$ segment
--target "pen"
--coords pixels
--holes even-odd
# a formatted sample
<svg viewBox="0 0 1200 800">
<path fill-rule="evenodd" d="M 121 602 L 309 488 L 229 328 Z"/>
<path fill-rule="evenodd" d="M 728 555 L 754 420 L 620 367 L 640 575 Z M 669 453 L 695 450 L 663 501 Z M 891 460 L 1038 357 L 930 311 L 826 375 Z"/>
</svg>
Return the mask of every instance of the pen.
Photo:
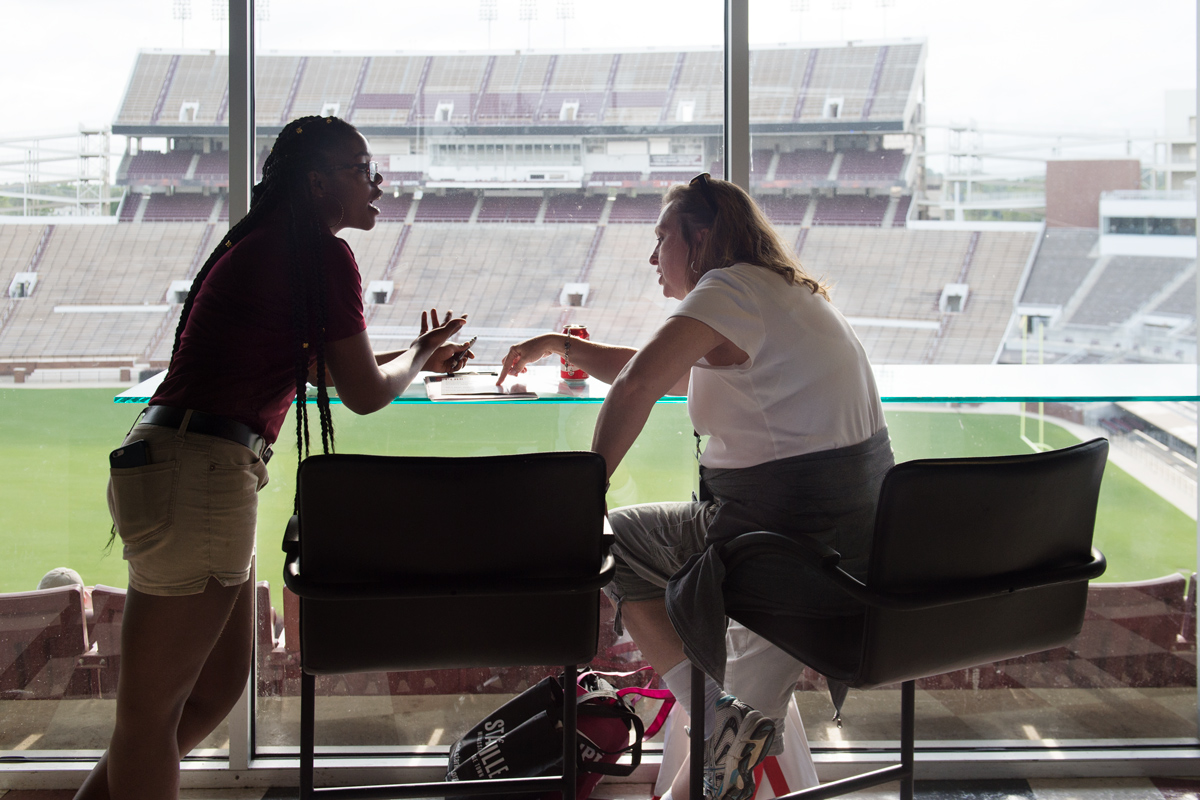
<svg viewBox="0 0 1200 800">
<path fill-rule="evenodd" d="M 467 359 L 467 355 L 472 345 L 477 341 L 478 337 L 477 334 L 467 342 L 465 348 L 458 353 L 455 359 L 456 368 L 465 365 Z"/>
</svg>

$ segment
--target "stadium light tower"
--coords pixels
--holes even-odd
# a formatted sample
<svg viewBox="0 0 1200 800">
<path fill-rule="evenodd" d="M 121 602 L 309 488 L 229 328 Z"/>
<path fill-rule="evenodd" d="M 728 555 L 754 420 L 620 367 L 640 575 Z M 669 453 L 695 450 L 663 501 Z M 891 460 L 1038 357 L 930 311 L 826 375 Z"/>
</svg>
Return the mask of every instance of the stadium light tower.
<svg viewBox="0 0 1200 800">
<path fill-rule="evenodd" d="M 567 21 L 574 19 L 575 13 L 574 0 L 557 0 L 556 9 L 556 18 L 563 22 L 563 47 L 566 48 L 566 43 Z"/>
<path fill-rule="evenodd" d="M 537 19 L 537 0 L 521 0 L 519 8 L 519 20 L 527 22 L 527 48 L 531 48 L 531 35 L 532 21 Z"/>
<path fill-rule="evenodd" d="M 497 0 L 480 0 L 479 7 L 479 20 L 487 23 L 487 45 L 489 50 L 491 46 L 491 31 L 492 23 L 498 19 L 498 4 Z"/>
<path fill-rule="evenodd" d="M 185 33 L 186 21 L 192 18 L 191 0 L 173 0 L 172 13 L 173 18 L 181 21 L 181 48 L 185 47 Z"/>
</svg>

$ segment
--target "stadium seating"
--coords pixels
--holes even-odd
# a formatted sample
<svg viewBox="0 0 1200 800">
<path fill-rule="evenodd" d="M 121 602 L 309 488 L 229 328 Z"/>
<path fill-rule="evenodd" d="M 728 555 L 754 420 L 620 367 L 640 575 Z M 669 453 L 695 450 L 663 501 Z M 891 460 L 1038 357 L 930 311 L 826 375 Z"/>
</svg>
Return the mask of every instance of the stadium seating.
<svg viewBox="0 0 1200 800">
<path fill-rule="evenodd" d="M 1127 319 L 1184 269 L 1192 263 L 1192 259 L 1114 256 L 1108 260 L 1100 275 L 1069 321 L 1074 324 L 1093 325 L 1105 325 L 1116 324 Z"/>
<path fill-rule="evenodd" d="M 839 181 L 868 181 L 899 180 L 906 155 L 901 150 L 879 150 L 871 152 L 864 150 L 847 150 L 842 153 L 843 159 L 837 175 Z"/>
<path fill-rule="evenodd" d="M 429 194 L 425 195 L 419 202 L 416 213 L 415 221 L 426 222 L 450 222 L 465 223 L 469 221 L 477 201 L 477 197 L 472 193 L 459 193 L 440 196 Z"/>
<path fill-rule="evenodd" d="M 552 195 L 548 200 L 543 222 L 552 223 L 578 223 L 593 224 L 599 221 L 607 198 L 603 195 L 586 195 L 579 193 L 568 194 Z"/>
<path fill-rule="evenodd" d="M 807 195 L 793 196 L 771 195 L 756 195 L 754 199 L 773 223 L 780 225 L 794 224 L 798 225 L 803 222 L 811 199 Z"/>
<path fill-rule="evenodd" d="M 82 674 L 76 679 L 76 660 L 90 649 L 84 617 L 83 590 L 78 585 L 0 595 L 0 619 L 5 620 L 0 632 L 0 699 L 44 699 L 61 698 L 68 694 L 88 694 L 91 688 L 73 685 L 73 679 L 87 681 L 87 674 Z"/>
<path fill-rule="evenodd" d="M 1034 304 L 1063 305 L 1070 299 L 1096 261 L 1097 255 L 1093 253 L 1098 243 L 1099 235 L 1097 230 L 1055 228 L 1047 228 L 1038 249 L 1038 253 L 1020 302 Z"/>
<path fill-rule="evenodd" d="M 132 222 L 135 218 L 145 196 L 139 193 L 127 193 L 123 198 L 118 216 L 119 222 Z"/>
<path fill-rule="evenodd" d="M 769 149 L 754 149 L 751 154 L 751 181 L 766 180 L 774 155 L 774 151 Z"/>
<path fill-rule="evenodd" d="M 530 223 L 535 222 L 543 201 L 541 197 L 502 197 L 485 197 L 483 201 L 477 218 L 479 222 L 499 223 L 508 222 L 521 222 Z"/>
<path fill-rule="evenodd" d="M 217 198 L 200 194 L 182 193 L 174 195 L 151 194 L 143 219 L 147 222 L 205 222 L 209 220 Z"/>
<path fill-rule="evenodd" d="M 110 698 L 115 697 L 120 674 L 120 633 L 127 590 L 97 584 L 92 591 L 93 616 L 89 626 L 88 634 L 92 647 L 79 661 L 79 667 L 92 673 L 92 689 L 95 696 Z"/>
<path fill-rule="evenodd" d="M 405 220 L 412 202 L 412 194 L 402 194 L 396 196 L 386 193 L 374 203 L 381 210 L 377 220 L 384 221 L 401 221 Z"/>
<path fill-rule="evenodd" d="M 118 179 L 118 183 L 133 185 L 179 185 L 184 179 L 193 158 L 199 154 L 189 150 L 177 150 L 164 153 L 149 151 L 130 156 L 123 170 L 127 177 L 123 180 Z"/>
<path fill-rule="evenodd" d="M 792 152 L 781 153 L 775 175 L 776 180 L 787 179 L 812 182 L 825 181 L 833 164 L 836 154 L 822 150 L 800 150 Z"/>
<path fill-rule="evenodd" d="M 830 197 L 819 197 L 812 224 L 816 226 L 838 225 L 843 226 L 866 226 L 877 227 L 882 223 L 888 206 L 889 198 L 878 196 L 873 197 L 858 195 L 841 195 Z"/>
<path fill-rule="evenodd" d="M 662 196 L 654 194 L 645 194 L 635 197 L 624 195 L 619 195 L 614 202 L 609 218 L 610 224 L 631 223 L 652 223 L 657 221 L 662 205 Z"/>
<path fill-rule="evenodd" d="M 205 186 L 228 186 L 229 172 L 228 161 L 229 155 L 227 151 L 216 151 L 205 154 L 201 154 L 193 174 L 193 179 Z"/>
<path fill-rule="evenodd" d="M 906 224 L 907 217 L 913 196 L 905 195 L 899 198 L 893 221 L 893 227 L 904 227 Z"/>
</svg>

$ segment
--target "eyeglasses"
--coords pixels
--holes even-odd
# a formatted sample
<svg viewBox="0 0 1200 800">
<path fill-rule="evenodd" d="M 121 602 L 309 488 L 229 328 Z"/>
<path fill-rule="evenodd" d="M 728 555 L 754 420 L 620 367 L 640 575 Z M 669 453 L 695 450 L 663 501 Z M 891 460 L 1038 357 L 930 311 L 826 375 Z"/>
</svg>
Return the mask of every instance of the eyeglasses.
<svg viewBox="0 0 1200 800">
<path fill-rule="evenodd" d="M 366 163 L 354 163 L 334 166 L 329 169 L 333 170 L 354 169 L 359 171 L 368 178 L 369 183 L 374 183 L 379 175 L 379 166 L 377 161 L 370 161 Z"/>
<path fill-rule="evenodd" d="M 715 215 L 718 213 L 718 206 L 713 191 L 710 174 L 706 172 L 698 175 L 689 182 L 689 187 L 698 188 L 702 197 Z"/>
</svg>

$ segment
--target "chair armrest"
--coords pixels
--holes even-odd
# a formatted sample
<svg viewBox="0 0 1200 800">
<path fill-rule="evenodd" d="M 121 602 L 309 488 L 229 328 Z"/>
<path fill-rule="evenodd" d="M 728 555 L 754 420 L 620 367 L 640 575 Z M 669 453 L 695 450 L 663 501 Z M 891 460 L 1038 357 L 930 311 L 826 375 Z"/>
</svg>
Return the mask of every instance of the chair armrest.
<svg viewBox="0 0 1200 800">
<path fill-rule="evenodd" d="M 300 543 L 299 537 L 300 531 L 299 532 L 300 525 L 298 515 L 293 514 L 287 523 L 282 543 L 282 551 L 289 555 L 298 555 Z"/>
<path fill-rule="evenodd" d="M 298 551 L 287 555 L 284 567 L 284 580 L 287 587 L 301 598 L 327 600 L 354 599 L 403 599 L 458 597 L 526 596 L 585 593 L 599 590 L 610 582 L 615 572 L 615 560 L 609 553 L 604 556 L 599 572 L 589 576 L 561 576 L 547 577 L 509 576 L 401 576 L 394 579 L 369 582 L 331 582 L 309 581 L 301 573 Z"/>
<path fill-rule="evenodd" d="M 870 588 L 837 566 L 826 573 L 841 587 L 858 600 L 870 606 L 896 610 L 913 610 L 930 608 L 1011 594 L 1032 589 L 1090 580 L 1103 574 L 1106 568 L 1106 559 L 1100 551 L 1092 547 L 1090 559 L 1081 563 L 1038 570 L 1030 570 L 951 583 L 947 582 L 929 589 L 912 592 L 885 592 Z"/>
<path fill-rule="evenodd" d="M 742 559 L 762 555 L 775 556 L 784 555 L 819 568 L 842 589 L 864 604 L 887 609 L 910 610 L 929 608 L 1008 594 L 1058 584 L 1089 580 L 1104 574 L 1106 561 L 1102 553 L 1093 547 L 1089 561 L 1076 564 L 1013 573 L 939 585 L 913 592 L 887 592 L 871 588 L 839 566 L 840 555 L 833 549 L 807 538 L 794 538 L 770 532 L 752 532 L 736 537 L 737 549 L 730 551 L 728 542 L 724 547 L 730 557 L 725 560 L 728 569 Z"/>
</svg>

